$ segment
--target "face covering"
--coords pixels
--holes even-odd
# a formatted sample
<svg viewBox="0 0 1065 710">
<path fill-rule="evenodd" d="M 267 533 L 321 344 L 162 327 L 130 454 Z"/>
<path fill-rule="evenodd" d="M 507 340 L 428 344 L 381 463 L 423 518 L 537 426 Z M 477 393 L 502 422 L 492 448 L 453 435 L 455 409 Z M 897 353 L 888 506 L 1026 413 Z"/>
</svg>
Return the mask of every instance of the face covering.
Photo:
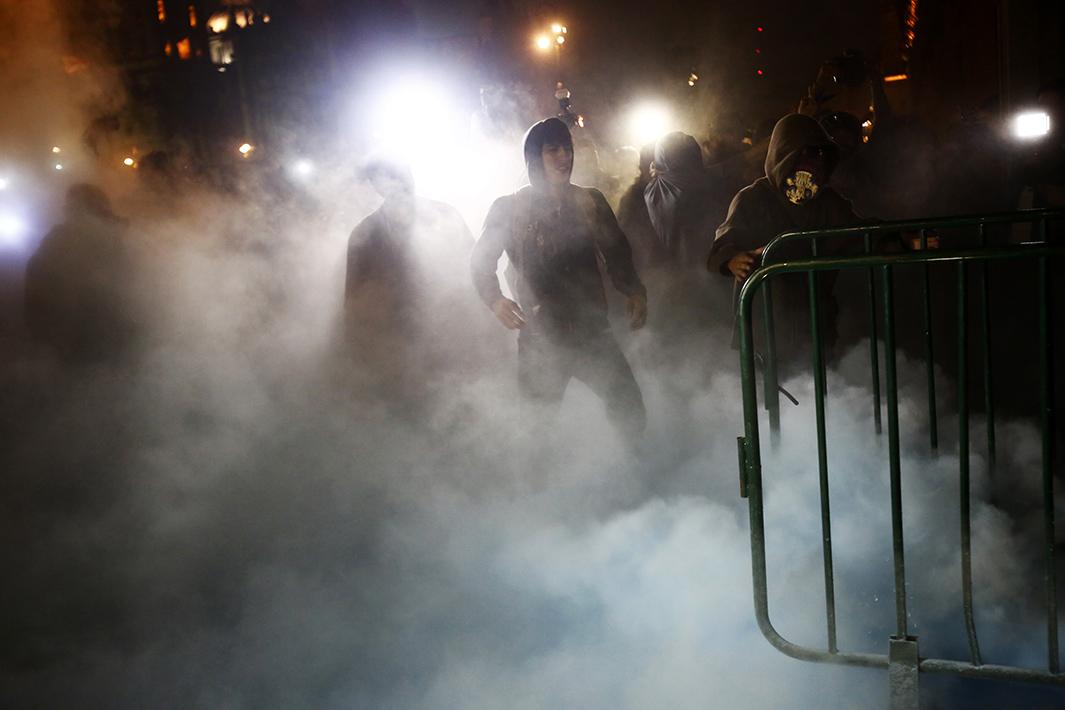
<svg viewBox="0 0 1065 710">
<path fill-rule="evenodd" d="M 809 171 L 799 169 L 786 179 L 785 195 L 791 203 L 798 205 L 802 204 L 811 200 L 817 195 L 820 188 L 813 174 Z"/>
</svg>

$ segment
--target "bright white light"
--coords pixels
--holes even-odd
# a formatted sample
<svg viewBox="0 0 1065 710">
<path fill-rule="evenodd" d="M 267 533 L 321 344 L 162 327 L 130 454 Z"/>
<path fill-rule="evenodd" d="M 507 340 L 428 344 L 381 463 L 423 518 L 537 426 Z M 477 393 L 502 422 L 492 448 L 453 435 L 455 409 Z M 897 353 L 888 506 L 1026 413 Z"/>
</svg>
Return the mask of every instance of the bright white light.
<svg viewBox="0 0 1065 710">
<path fill-rule="evenodd" d="M 61 152 L 61 148 L 58 146 L 52 146 L 51 150 L 53 154 L 58 154 Z"/>
<path fill-rule="evenodd" d="M 456 97 L 460 95 L 444 78 L 419 72 L 402 74 L 367 105 L 372 152 L 383 158 L 399 162 L 411 168 L 419 193 L 437 199 L 446 199 L 461 187 L 456 177 L 469 169 L 471 158 L 468 143 L 471 125 L 469 114 Z"/>
<path fill-rule="evenodd" d="M 60 163 L 56 163 L 54 167 L 56 171 L 62 171 L 64 166 Z"/>
<path fill-rule="evenodd" d="M 556 23 L 551 26 L 551 30 L 555 35 L 562 33 L 563 29 L 561 23 Z"/>
<path fill-rule="evenodd" d="M 295 160 L 290 167 L 291 173 L 298 178 L 303 179 L 310 177 L 314 171 L 314 165 L 310 160 L 304 159 Z"/>
<path fill-rule="evenodd" d="M 560 45 L 564 44 L 565 40 L 565 37 L 559 34 L 556 38 L 557 43 Z"/>
<path fill-rule="evenodd" d="M 246 157 L 255 149 L 252 145 L 248 143 L 243 143 L 238 149 L 238 150 L 242 156 Z"/>
<path fill-rule="evenodd" d="M 1012 129 L 1015 137 L 1024 140 L 1031 140 L 1041 138 L 1049 134 L 1051 128 L 1050 117 L 1045 111 L 1028 111 L 1017 114 L 1012 121 Z"/>
<path fill-rule="evenodd" d="M 4 177 L 0 177 L 0 191 L 6 190 L 10 184 L 9 178 Z"/>
<path fill-rule="evenodd" d="M 551 42 L 550 38 L 546 35 L 541 35 L 536 38 L 535 42 L 538 49 L 547 51 L 551 46 Z"/>
<path fill-rule="evenodd" d="M 673 119 L 668 108 L 660 103 L 644 103 L 634 108 L 629 117 L 628 126 L 628 132 L 633 145 L 642 146 L 656 141 L 662 136 L 673 129 Z"/>
<path fill-rule="evenodd" d="M 21 244 L 27 230 L 25 222 L 16 214 L 3 210 L 0 214 L 0 245 L 7 246 L 16 246 Z"/>
<path fill-rule="evenodd" d="M 134 159 L 131 157 L 127 157 L 123 160 L 123 164 L 128 167 L 132 167 L 135 163 Z"/>
</svg>

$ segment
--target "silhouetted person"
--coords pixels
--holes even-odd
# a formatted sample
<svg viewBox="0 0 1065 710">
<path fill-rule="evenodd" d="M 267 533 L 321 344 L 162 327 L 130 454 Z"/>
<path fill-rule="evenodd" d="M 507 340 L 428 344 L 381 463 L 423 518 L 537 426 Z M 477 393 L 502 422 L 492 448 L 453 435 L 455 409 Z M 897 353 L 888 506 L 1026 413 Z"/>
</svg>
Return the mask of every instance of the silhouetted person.
<svg viewBox="0 0 1065 710">
<path fill-rule="evenodd" d="M 646 317 L 646 292 L 634 268 L 630 247 L 603 195 L 598 190 L 574 186 L 570 181 L 573 164 L 573 145 L 569 130 L 563 122 L 552 117 L 529 128 L 523 147 L 531 185 L 493 202 L 471 260 L 473 282 L 482 300 L 506 328 L 518 331 L 518 384 L 525 398 L 551 406 L 560 403 L 571 377 L 583 381 L 605 402 L 610 420 L 629 438 L 641 433 L 645 425 L 645 411 L 641 392 L 608 324 L 606 295 L 597 261 L 600 255 L 616 289 L 626 296 L 631 328 L 643 327 Z M 497 273 L 498 261 L 505 251 L 513 267 L 516 302 L 503 296 Z"/>
<path fill-rule="evenodd" d="M 642 148 L 639 154 L 639 173 L 623 194 L 620 200 L 617 217 L 620 228 L 629 240 L 633 253 L 634 262 L 638 271 L 643 274 L 645 269 L 658 263 L 661 258 L 657 239 L 644 197 L 644 191 L 651 178 L 651 165 L 654 155 L 654 144 L 648 144 Z"/>
<path fill-rule="evenodd" d="M 384 200 L 379 208 L 359 223 L 349 238 L 345 292 L 345 317 L 349 340 L 364 364 L 382 373 L 423 379 L 430 370 L 446 365 L 459 365 L 462 358 L 455 333 L 469 325 L 470 305 L 475 302 L 463 280 L 474 239 L 460 214 L 450 205 L 417 197 L 412 175 L 406 167 L 382 159 L 367 164 L 362 173 Z"/>
<path fill-rule="evenodd" d="M 125 221 L 114 214 L 109 200 L 101 188 L 88 184 L 78 184 L 69 189 L 66 198 L 64 221 L 47 234 L 27 264 L 25 283 L 25 311 L 27 327 L 33 338 L 50 347 L 66 360 L 86 362 L 110 359 L 122 353 L 133 333 L 133 322 L 122 290 L 130 281 L 129 259 L 124 243 Z"/>
</svg>

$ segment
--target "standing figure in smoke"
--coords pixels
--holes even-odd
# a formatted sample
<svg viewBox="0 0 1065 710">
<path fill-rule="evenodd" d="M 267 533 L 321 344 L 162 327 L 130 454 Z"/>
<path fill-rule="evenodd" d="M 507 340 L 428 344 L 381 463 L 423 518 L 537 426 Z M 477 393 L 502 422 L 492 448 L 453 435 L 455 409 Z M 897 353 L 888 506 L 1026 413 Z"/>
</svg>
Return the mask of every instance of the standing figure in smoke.
<svg viewBox="0 0 1065 710">
<path fill-rule="evenodd" d="M 471 362 L 466 353 L 458 352 L 459 341 L 453 334 L 468 327 L 475 302 L 462 280 L 474 239 L 459 212 L 447 204 L 416 197 L 413 177 L 408 168 L 396 162 L 377 159 L 366 163 L 361 174 L 384 200 L 379 208 L 359 223 L 349 237 L 345 291 L 345 323 L 349 342 L 358 361 L 375 382 L 419 388 L 427 385 L 445 367 L 453 370 Z M 415 397 L 426 394 L 421 391 L 409 393 Z"/>
<path fill-rule="evenodd" d="M 765 176 L 739 192 L 733 199 L 724 222 L 718 227 L 708 260 L 709 270 L 734 279 L 734 301 L 743 282 L 760 261 L 763 248 L 775 237 L 784 232 L 851 226 L 860 222 L 850 203 L 827 185 L 837 160 L 837 149 L 818 122 L 807 115 L 792 114 L 780 119 L 773 130 L 765 163 Z M 805 276 L 794 275 L 773 279 L 773 299 L 777 340 L 781 363 L 785 365 L 801 362 L 809 336 L 808 301 Z M 835 344 L 837 305 L 833 294 L 836 273 L 824 273 L 819 276 L 818 291 L 824 341 L 829 349 Z M 811 253 L 809 243 L 793 242 L 782 249 L 778 257 L 791 259 L 809 257 Z"/>
<path fill-rule="evenodd" d="M 471 261 L 473 282 L 481 298 L 506 328 L 518 331 L 518 373 L 520 390 L 528 399 L 548 405 L 560 403 L 570 378 L 582 380 L 605 402 L 610 420 L 629 438 L 643 432 L 646 417 L 642 396 L 631 369 L 608 325 L 606 296 L 597 261 L 601 257 L 616 289 L 625 296 L 631 329 L 643 327 L 647 310 L 646 291 L 635 270 L 630 246 L 604 196 L 597 189 L 577 187 L 570 182 L 573 163 L 573 143 L 568 127 L 556 117 L 532 125 L 525 138 L 524 153 L 530 184 L 512 195 L 501 197 L 492 204 Z M 505 251 L 512 266 L 517 303 L 503 295 L 497 275 L 498 261 Z"/>
<path fill-rule="evenodd" d="M 126 220 L 115 215 L 107 195 L 96 185 L 78 184 L 67 190 L 64 221 L 47 234 L 27 264 L 25 282 L 25 318 L 31 336 L 52 349 L 67 362 L 95 362 L 113 359 L 125 352 L 135 331 L 133 317 L 124 291 L 132 277 L 129 255 L 125 242 Z"/>
</svg>

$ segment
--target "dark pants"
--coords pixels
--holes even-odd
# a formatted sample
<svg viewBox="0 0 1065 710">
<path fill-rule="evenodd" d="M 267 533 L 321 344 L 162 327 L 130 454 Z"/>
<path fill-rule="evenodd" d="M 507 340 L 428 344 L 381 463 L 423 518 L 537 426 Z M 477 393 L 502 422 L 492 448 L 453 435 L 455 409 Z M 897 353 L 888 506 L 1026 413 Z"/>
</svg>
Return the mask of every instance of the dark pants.
<svg viewBox="0 0 1065 710">
<path fill-rule="evenodd" d="M 520 391 L 528 400 L 546 405 L 556 405 L 560 403 L 571 378 L 575 378 L 586 384 L 605 403 L 609 419 L 625 437 L 632 438 L 641 435 L 646 425 L 646 413 L 641 392 L 627 360 L 609 329 L 590 333 L 568 334 L 563 337 L 551 337 L 542 333 L 521 332 L 518 342 L 518 374 Z"/>
</svg>

